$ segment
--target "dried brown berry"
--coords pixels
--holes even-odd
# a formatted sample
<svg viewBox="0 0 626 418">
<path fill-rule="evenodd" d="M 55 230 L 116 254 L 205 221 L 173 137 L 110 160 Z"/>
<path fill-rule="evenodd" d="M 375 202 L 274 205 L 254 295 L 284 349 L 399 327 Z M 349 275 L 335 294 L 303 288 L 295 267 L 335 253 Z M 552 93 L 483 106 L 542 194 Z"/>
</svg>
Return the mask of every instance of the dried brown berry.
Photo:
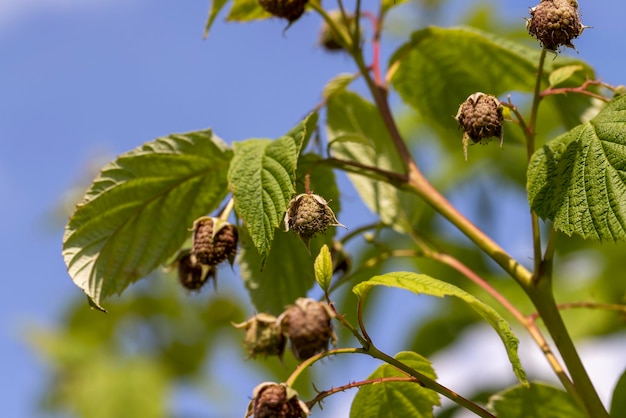
<svg viewBox="0 0 626 418">
<path fill-rule="evenodd" d="M 285 230 L 292 229 L 300 236 L 308 247 L 309 240 L 318 233 L 325 232 L 329 226 L 340 226 L 345 228 L 345 226 L 339 223 L 334 214 L 327 201 L 320 196 L 313 194 L 300 194 L 293 198 L 289 203 L 287 211 L 285 215 Z"/>
<path fill-rule="evenodd" d="M 214 267 L 205 266 L 199 263 L 194 255 L 188 250 L 186 250 L 179 256 L 175 263 L 177 269 L 178 279 L 181 285 L 187 289 L 193 291 L 199 291 L 211 278 L 215 278 L 216 272 Z"/>
<path fill-rule="evenodd" d="M 236 253 L 238 238 L 238 232 L 235 226 L 218 218 L 203 217 L 196 220 L 193 227 L 193 244 L 192 253 L 200 263 L 205 265 L 214 266 L 227 259 L 232 260 Z"/>
<path fill-rule="evenodd" d="M 295 305 L 289 306 L 279 319 L 285 333 L 289 338 L 294 356 L 301 361 L 309 358 L 318 353 L 328 350 L 329 341 L 335 343 L 336 337 L 332 329 L 331 318 L 335 315 L 326 303 L 306 298 L 297 298 Z"/>
<path fill-rule="evenodd" d="M 455 118 L 464 132 L 463 137 L 463 147 L 465 159 L 467 160 L 467 148 L 470 140 L 474 143 L 488 143 L 492 137 L 497 137 L 500 141 L 500 146 L 502 146 L 503 136 L 502 128 L 503 122 L 503 108 L 501 103 L 496 97 L 478 92 L 469 96 L 465 102 L 460 105 L 458 112 Z"/>
<path fill-rule="evenodd" d="M 574 48 L 571 41 L 581 35 L 585 27 L 581 22 L 580 16 L 578 10 L 578 4 L 576 0 L 542 0 L 540 4 L 530 9 L 530 19 L 527 19 L 527 31 L 540 42 L 543 48 L 553 51 L 557 51 L 562 46 Z"/>
<path fill-rule="evenodd" d="M 268 314 L 260 313 L 245 322 L 238 324 L 234 324 L 235 327 L 246 331 L 244 343 L 248 351 L 251 358 L 258 356 L 277 355 L 280 359 L 282 357 L 286 343 L 285 335 L 283 334 L 281 326 L 276 317 Z"/>
<path fill-rule="evenodd" d="M 263 9 L 277 17 L 283 18 L 288 20 L 290 24 L 300 18 L 304 12 L 308 0 L 259 0 L 259 3 Z"/>
<path fill-rule="evenodd" d="M 266 382 L 257 386 L 253 392 L 253 397 L 248 406 L 245 418 L 252 416 L 255 418 L 306 418 L 310 413 L 308 407 L 302 401 L 298 399 L 298 393 L 290 387 L 283 383 L 279 384 L 270 382 Z"/>
</svg>

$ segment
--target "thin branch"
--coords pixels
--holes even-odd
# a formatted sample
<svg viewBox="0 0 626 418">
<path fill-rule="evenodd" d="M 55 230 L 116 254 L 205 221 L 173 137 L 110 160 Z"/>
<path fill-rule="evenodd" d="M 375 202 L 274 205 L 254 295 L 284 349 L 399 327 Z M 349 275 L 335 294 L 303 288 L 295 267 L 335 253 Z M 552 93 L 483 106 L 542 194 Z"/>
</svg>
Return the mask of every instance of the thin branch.
<svg viewBox="0 0 626 418">
<path fill-rule="evenodd" d="M 572 309 L 579 309 L 581 308 L 614 311 L 621 312 L 626 314 L 626 305 L 622 304 L 611 304 L 591 302 L 582 301 L 580 302 L 573 302 L 558 304 L 557 307 L 559 310 Z M 529 315 L 528 314 L 528 319 L 534 322 L 540 317 L 540 313 L 535 312 Z"/>
<path fill-rule="evenodd" d="M 399 377 L 383 377 L 354 382 L 324 391 L 319 392 L 313 399 L 306 403 L 309 408 L 312 408 L 315 404 L 320 402 L 327 397 L 333 394 L 345 391 L 350 389 L 368 385 L 393 382 L 405 382 L 421 384 L 415 377 Z"/>
</svg>

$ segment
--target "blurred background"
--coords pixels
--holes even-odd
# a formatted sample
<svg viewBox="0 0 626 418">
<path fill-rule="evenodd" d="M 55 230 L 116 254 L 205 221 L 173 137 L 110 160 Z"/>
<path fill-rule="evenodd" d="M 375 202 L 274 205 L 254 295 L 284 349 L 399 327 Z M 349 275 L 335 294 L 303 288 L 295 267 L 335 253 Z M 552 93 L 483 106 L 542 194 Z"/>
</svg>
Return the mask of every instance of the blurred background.
<svg viewBox="0 0 626 418">
<path fill-rule="evenodd" d="M 0 305 L 0 389 L 5 417 L 149 417 L 214 418 L 243 416 L 253 387 L 266 380 L 283 381 L 296 364 L 289 352 L 283 365 L 275 359 L 245 361 L 241 332 L 230 327 L 254 313 L 235 269 L 221 268 L 217 290 L 208 287 L 196 295 L 185 292 L 171 274 L 159 272 L 131 287 L 123 296 L 106 301 L 108 316 L 89 309 L 83 294 L 68 277 L 60 252 L 63 229 L 71 210 L 102 165 L 118 155 L 158 136 L 210 127 L 227 142 L 254 137 L 275 138 L 285 133 L 321 100 L 321 88 L 338 73 L 356 71 L 347 55 L 327 53 L 316 44 L 322 20 L 310 12 L 284 33 L 284 22 L 274 19 L 242 24 L 225 22 L 222 12 L 206 41 L 201 39 L 210 1 L 120 0 L 1 0 L 0 13 L 0 187 L 5 197 L 0 208 L 1 261 L 5 269 Z M 368 303 L 366 317 L 373 338 L 388 353 L 411 349 L 431 358 L 442 383 L 465 395 L 484 400 L 485 395 L 515 382 L 499 338 L 461 303 L 424 298 L 388 290 L 378 292 Z M 392 97 L 401 126 L 427 175 L 472 219 L 517 258 L 530 264 L 531 247 L 524 193 L 523 146 L 506 143 L 502 152 L 495 145 L 470 149 L 470 163 L 463 163 L 459 142 L 436 139 L 412 112 Z M 407 3 L 391 12 L 382 46 L 384 60 L 415 30 L 428 25 L 469 24 L 533 44 L 523 27 L 531 1 L 488 2 L 420 0 Z M 589 245 L 575 238 L 560 237 L 556 274 L 560 301 L 624 302 L 626 278 L 623 267 L 624 244 Z M 623 315 L 601 311 L 569 310 L 564 314 L 603 400 L 608 403 L 613 386 L 626 365 L 626 336 Z M 624 84 L 626 3 L 616 0 L 597 2 L 580 0 L 583 23 L 591 26 L 575 44 L 578 51 L 563 51 L 591 63 L 600 79 L 611 84 Z M 454 231 L 425 208 L 415 218 L 424 233 L 487 278 L 528 313 L 533 311 L 515 286 Z M 370 359 L 345 357 L 325 360 L 310 375 L 320 390 L 366 378 L 378 364 Z M 355 226 L 374 220 L 346 179 L 340 176 L 342 216 Z M 425 261 L 406 261 L 382 265 L 367 274 L 398 268 L 422 271 L 480 293 L 450 270 Z M 539 352 L 520 330 L 522 361 L 532 379 L 555 381 Z M 317 417 L 347 417 L 354 390 L 329 398 Z M 355 259 L 366 259 L 377 251 L 362 238 L 348 248 Z M 348 313 L 355 301 L 346 288 L 336 295 L 339 306 Z M 389 247 L 403 242 L 391 232 L 380 237 Z M 309 383 L 297 388 L 306 400 L 315 392 Z M 540 137 L 565 129 L 547 124 Z M 354 344 L 346 333 L 340 332 L 340 347 Z M 446 403 L 439 416 L 452 416 L 455 412 Z M 376 2 L 367 0 L 363 9 L 376 11 Z"/>
</svg>

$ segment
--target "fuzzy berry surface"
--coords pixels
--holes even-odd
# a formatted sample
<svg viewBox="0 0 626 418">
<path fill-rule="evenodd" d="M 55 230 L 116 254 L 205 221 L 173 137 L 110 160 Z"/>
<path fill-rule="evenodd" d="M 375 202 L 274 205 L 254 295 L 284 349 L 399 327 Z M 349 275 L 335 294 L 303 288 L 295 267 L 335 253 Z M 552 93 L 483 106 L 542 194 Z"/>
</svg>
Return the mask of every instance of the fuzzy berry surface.
<svg viewBox="0 0 626 418">
<path fill-rule="evenodd" d="M 280 384 L 266 385 L 258 394 L 254 401 L 254 405 L 253 414 L 254 418 L 299 418 L 303 416 L 303 412 L 298 402 L 297 398 L 288 399 L 286 388 Z"/>
<path fill-rule="evenodd" d="M 218 231 L 214 233 L 214 227 L 215 223 L 213 218 L 206 218 L 197 221 L 194 228 L 192 253 L 196 256 L 199 262 L 206 265 L 214 266 L 235 255 L 237 249 L 238 237 L 238 232 L 235 226 L 226 223 L 222 225 Z"/>
<path fill-rule="evenodd" d="M 297 303 L 286 310 L 282 322 L 283 328 L 288 336 L 291 343 L 291 347 L 296 358 L 301 361 L 309 358 L 316 354 L 327 350 L 329 345 L 330 340 L 334 338 L 331 322 L 331 317 L 328 311 L 328 307 L 324 303 L 308 299 L 300 299 Z"/>
<path fill-rule="evenodd" d="M 308 0 L 259 0 L 259 3 L 263 9 L 275 16 L 286 19 L 291 23 L 300 18 L 304 12 Z"/>
<path fill-rule="evenodd" d="M 502 136 L 502 128 L 503 122 L 502 105 L 494 96 L 478 93 L 471 96 L 461 105 L 456 118 L 465 133 L 475 144 L 489 138 Z"/>
<path fill-rule="evenodd" d="M 578 10 L 578 5 L 576 1 L 568 0 L 543 0 L 540 4 L 531 9 L 530 18 L 527 23 L 528 32 L 539 41 L 544 48 L 553 51 L 557 51 L 561 46 L 565 46 L 573 48 L 572 40 L 578 37 L 584 30 Z"/>
</svg>

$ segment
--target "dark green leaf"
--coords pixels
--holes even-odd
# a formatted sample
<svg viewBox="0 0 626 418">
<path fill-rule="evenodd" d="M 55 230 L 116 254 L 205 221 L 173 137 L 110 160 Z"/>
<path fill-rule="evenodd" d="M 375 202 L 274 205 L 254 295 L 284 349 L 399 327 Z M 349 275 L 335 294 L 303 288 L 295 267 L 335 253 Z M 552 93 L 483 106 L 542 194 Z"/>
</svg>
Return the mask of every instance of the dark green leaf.
<svg viewBox="0 0 626 418">
<path fill-rule="evenodd" d="M 63 256 L 70 275 L 76 284 L 99 306 L 104 298 L 114 294 L 119 294 L 132 283 L 147 275 L 171 256 L 186 239 L 194 219 L 215 209 L 227 193 L 226 171 L 232 157 L 232 151 L 208 130 L 161 137 L 121 156 L 105 167 L 89 189 L 67 225 L 63 241 Z"/>
<path fill-rule="evenodd" d="M 454 296 L 464 301 L 484 318 L 494 329 L 498 334 L 503 342 L 514 371 L 520 382 L 527 384 L 526 376 L 518 356 L 517 351 L 519 342 L 511 330 L 510 326 L 500 314 L 488 305 L 472 295 L 449 283 L 435 279 L 426 275 L 409 272 L 395 272 L 372 277 L 372 278 L 355 286 L 352 291 L 358 296 L 363 297 L 372 287 L 379 286 L 395 287 L 407 290 L 417 294 L 424 294 L 439 297 Z"/>
<path fill-rule="evenodd" d="M 533 383 L 528 387 L 520 385 L 512 387 L 492 396 L 489 401 L 488 408 L 497 414 L 498 417 L 515 418 L 582 418 L 587 416 L 576 405 L 568 394 L 561 390 L 543 384 Z"/>
<path fill-rule="evenodd" d="M 433 406 L 440 405 L 439 394 L 414 382 L 383 382 L 362 386 L 353 401 L 350 413 L 350 418 L 404 418 L 408 417 L 419 418 L 428 418 L 433 417 Z M 436 381 L 436 375 L 430 362 L 419 354 L 412 352 L 402 352 L 395 355 L 396 359 Z M 406 377 L 405 373 L 388 364 L 384 364 L 376 369 L 368 378 L 368 380 L 392 377 Z"/>
<path fill-rule="evenodd" d="M 613 391 L 611 404 L 610 409 L 610 413 L 613 418 L 626 417 L 626 369 L 622 374 L 617 383 Z"/>
<path fill-rule="evenodd" d="M 276 228 L 281 225 L 288 203 L 295 193 L 295 181 L 297 161 L 303 144 L 314 130 L 317 114 L 311 114 L 286 135 L 273 141 L 268 139 L 252 139 L 234 144 L 235 154 L 228 173 L 229 186 L 234 196 L 237 215 L 244 221 L 254 244 L 263 260 L 268 255 Z"/>
<path fill-rule="evenodd" d="M 430 27 L 413 33 L 410 41 L 399 48 L 392 57 L 390 67 L 392 85 L 404 100 L 413 107 L 446 138 L 461 137 L 453 116 L 457 113 L 459 106 L 471 93 L 482 92 L 499 96 L 511 91 L 532 92 L 535 84 L 540 50 L 495 35 L 469 28 L 448 28 Z M 558 60 L 546 60 L 544 73 L 546 81 L 552 71 L 563 66 L 575 64 L 584 65 L 582 62 L 560 56 Z M 567 97 L 568 100 L 555 100 L 555 104 L 563 117 L 571 118 L 571 107 L 580 104 L 580 99 Z M 572 80 L 583 82 L 586 76 L 593 77 L 593 72 L 585 65 L 586 71 L 576 75 Z M 589 98 L 583 98 L 584 103 L 590 104 Z M 581 113 L 574 113 L 575 117 Z"/>
<path fill-rule="evenodd" d="M 626 97 L 619 97 L 611 102 L 592 120 L 573 129 L 548 143 L 534 154 L 529 165 L 527 186 L 531 207 L 541 218 L 551 220 L 555 228 L 569 235 L 576 233 L 586 239 L 617 241 L 626 239 Z"/>
<path fill-rule="evenodd" d="M 244 233 L 240 236 L 241 242 L 238 261 L 240 268 L 240 273 L 249 294 L 252 302 L 258 312 L 265 312 L 277 315 L 281 313 L 286 305 L 291 304 L 299 297 L 304 297 L 315 282 L 313 260 L 305 245 L 295 233 L 282 231 L 278 231 L 272 243 L 271 251 L 264 261 L 253 247 L 248 235 Z"/>
<path fill-rule="evenodd" d="M 338 158 L 355 162 L 368 166 L 393 171 L 402 172 L 402 165 L 379 113 L 375 106 L 354 93 L 345 91 L 334 94 L 328 101 L 328 118 L 327 125 L 329 138 L 333 155 Z M 383 223 L 400 228 L 399 191 L 392 185 L 357 174 L 349 173 L 348 175 L 364 202 L 371 210 L 379 215 Z M 356 140 L 344 140 L 352 137 Z"/>
<path fill-rule="evenodd" d="M 228 1 L 229 0 L 212 0 L 208 18 L 206 24 L 205 23 L 204 37 L 207 37 L 211 27 L 215 20 L 218 14 Z"/>
</svg>

